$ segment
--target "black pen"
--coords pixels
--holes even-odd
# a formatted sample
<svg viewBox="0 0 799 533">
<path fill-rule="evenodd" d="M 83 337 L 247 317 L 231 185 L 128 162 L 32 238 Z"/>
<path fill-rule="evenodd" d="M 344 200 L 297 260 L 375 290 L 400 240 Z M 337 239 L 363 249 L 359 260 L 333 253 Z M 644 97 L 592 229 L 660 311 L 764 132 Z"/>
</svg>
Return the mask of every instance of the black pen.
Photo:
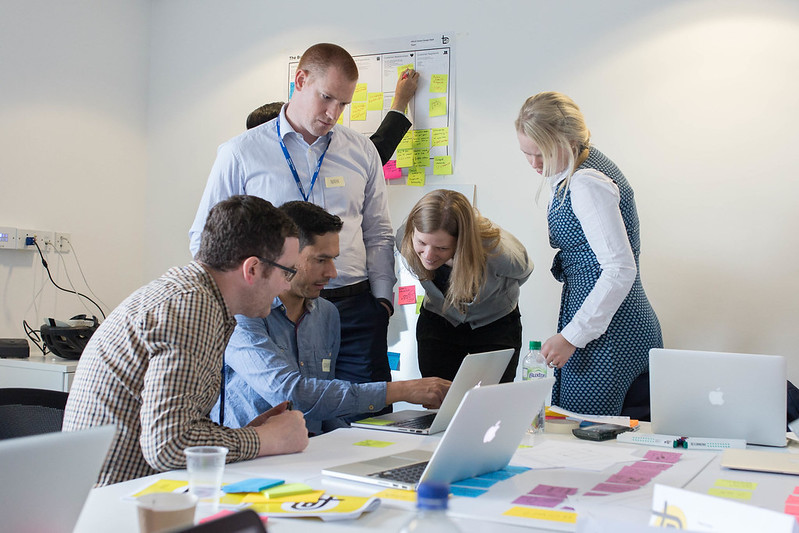
<svg viewBox="0 0 799 533">
<path fill-rule="evenodd" d="M 293 409 L 293 404 L 291 400 L 287 400 L 286 404 L 286 410 L 289 411 Z"/>
</svg>

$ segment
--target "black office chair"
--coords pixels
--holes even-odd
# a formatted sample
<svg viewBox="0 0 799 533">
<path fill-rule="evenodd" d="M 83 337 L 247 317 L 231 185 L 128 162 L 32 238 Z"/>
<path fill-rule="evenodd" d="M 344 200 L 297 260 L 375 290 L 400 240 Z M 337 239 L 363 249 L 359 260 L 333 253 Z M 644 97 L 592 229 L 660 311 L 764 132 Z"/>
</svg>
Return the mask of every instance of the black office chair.
<svg viewBox="0 0 799 533">
<path fill-rule="evenodd" d="M 65 407 L 68 396 L 67 392 L 39 389 L 17 388 L 0 388 L 0 439 L 26 436 L 61 431 Z"/>
</svg>

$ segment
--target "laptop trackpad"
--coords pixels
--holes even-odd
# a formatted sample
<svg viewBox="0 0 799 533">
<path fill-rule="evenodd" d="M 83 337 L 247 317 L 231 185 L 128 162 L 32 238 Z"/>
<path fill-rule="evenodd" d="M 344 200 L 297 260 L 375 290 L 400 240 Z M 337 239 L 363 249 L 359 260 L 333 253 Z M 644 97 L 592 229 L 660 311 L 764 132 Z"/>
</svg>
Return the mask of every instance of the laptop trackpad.
<svg viewBox="0 0 799 533">
<path fill-rule="evenodd" d="M 384 456 L 371 460 L 362 461 L 364 463 L 382 470 L 400 467 L 419 462 L 429 461 L 433 452 L 417 449 L 388 456 Z"/>
</svg>

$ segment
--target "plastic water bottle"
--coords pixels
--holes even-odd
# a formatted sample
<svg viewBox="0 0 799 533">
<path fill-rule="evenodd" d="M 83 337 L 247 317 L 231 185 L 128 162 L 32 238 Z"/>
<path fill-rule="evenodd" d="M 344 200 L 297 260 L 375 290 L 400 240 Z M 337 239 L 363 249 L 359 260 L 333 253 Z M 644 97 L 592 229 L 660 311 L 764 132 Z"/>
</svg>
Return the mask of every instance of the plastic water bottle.
<svg viewBox="0 0 799 533">
<path fill-rule="evenodd" d="M 422 482 L 417 489 L 417 514 L 401 529 L 399 533 L 460 533 L 460 529 L 447 515 L 449 488 L 447 484 L 434 482 Z"/>
<path fill-rule="evenodd" d="M 541 341 L 530 341 L 529 346 L 529 351 L 523 359 L 523 363 L 522 380 L 541 379 L 547 377 L 547 364 L 541 352 Z M 545 413 L 545 402 L 543 402 L 534 418 L 528 431 L 528 434 L 538 434 L 544 431 Z"/>
</svg>

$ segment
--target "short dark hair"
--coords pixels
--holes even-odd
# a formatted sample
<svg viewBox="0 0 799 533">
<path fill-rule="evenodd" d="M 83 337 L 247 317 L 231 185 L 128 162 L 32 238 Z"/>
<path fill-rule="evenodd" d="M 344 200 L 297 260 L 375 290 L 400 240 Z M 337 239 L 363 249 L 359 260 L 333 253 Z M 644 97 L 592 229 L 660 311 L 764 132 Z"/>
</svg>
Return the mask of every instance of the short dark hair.
<svg viewBox="0 0 799 533">
<path fill-rule="evenodd" d="M 248 195 L 236 195 L 218 203 L 209 212 L 201 237 L 201 244 L 196 256 L 196 260 L 216 270 L 223 271 L 233 270 L 249 257 L 257 257 L 273 261 L 282 255 L 286 237 L 298 237 L 297 227 L 287 215 L 262 198 Z"/>
<path fill-rule="evenodd" d="M 332 232 L 339 233 L 343 226 L 343 221 L 339 217 L 328 212 L 322 208 L 312 203 L 303 201 L 291 201 L 281 205 L 280 210 L 284 212 L 296 225 L 299 231 L 299 247 L 301 251 L 305 246 L 314 244 L 316 237 Z"/>
<path fill-rule="evenodd" d="M 249 114 L 246 120 L 246 128 L 251 129 L 275 118 L 280 114 L 284 102 L 271 102 L 258 107 Z"/>
<path fill-rule="evenodd" d="M 337 45 L 329 43 L 319 43 L 312 46 L 305 51 L 300 59 L 297 69 L 307 71 L 311 76 L 324 75 L 329 67 L 333 66 L 341 70 L 342 74 L 350 81 L 356 81 L 359 77 L 357 65 L 351 55 L 343 48 Z"/>
</svg>

